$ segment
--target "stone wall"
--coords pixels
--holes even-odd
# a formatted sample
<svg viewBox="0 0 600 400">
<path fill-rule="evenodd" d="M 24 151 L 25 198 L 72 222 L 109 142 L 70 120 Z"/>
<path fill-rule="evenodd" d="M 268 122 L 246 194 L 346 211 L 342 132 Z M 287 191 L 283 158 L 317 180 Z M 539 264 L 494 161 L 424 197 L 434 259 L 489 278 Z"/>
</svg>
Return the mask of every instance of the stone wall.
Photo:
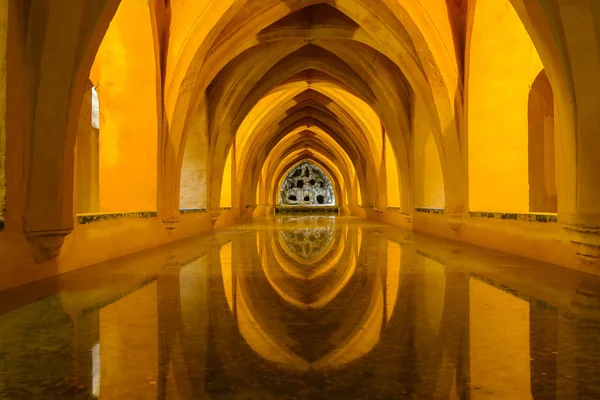
<svg viewBox="0 0 600 400">
<path fill-rule="evenodd" d="M 294 168 L 285 179 L 282 185 L 280 192 L 279 205 L 306 206 L 316 206 L 335 205 L 335 197 L 332 184 L 328 177 L 314 164 L 307 162 L 303 162 Z"/>
</svg>

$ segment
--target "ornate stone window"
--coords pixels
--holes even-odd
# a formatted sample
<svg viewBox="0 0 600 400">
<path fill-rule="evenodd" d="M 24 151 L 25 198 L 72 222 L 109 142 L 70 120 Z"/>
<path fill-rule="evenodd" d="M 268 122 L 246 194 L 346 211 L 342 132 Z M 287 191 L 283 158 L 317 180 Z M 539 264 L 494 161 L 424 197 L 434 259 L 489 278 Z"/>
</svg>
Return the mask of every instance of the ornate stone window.
<svg viewBox="0 0 600 400">
<path fill-rule="evenodd" d="M 325 173 L 318 167 L 310 162 L 306 161 L 301 163 L 291 170 L 285 179 L 281 187 L 279 201 L 279 205 L 296 206 L 330 206 L 335 205 L 335 197 L 332 183 Z"/>
</svg>

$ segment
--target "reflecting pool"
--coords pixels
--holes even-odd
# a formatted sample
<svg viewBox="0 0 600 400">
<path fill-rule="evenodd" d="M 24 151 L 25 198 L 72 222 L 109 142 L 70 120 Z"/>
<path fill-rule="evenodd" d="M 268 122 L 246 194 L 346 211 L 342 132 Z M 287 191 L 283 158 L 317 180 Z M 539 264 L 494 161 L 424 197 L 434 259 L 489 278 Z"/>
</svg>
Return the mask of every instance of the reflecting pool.
<svg viewBox="0 0 600 400">
<path fill-rule="evenodd" d="M 296 216 L 271 218 L 162 247 L 0 293 L 0 399 L 503 399 L 600 399 L 600 278 L 355 218 Z"/>
</svg>

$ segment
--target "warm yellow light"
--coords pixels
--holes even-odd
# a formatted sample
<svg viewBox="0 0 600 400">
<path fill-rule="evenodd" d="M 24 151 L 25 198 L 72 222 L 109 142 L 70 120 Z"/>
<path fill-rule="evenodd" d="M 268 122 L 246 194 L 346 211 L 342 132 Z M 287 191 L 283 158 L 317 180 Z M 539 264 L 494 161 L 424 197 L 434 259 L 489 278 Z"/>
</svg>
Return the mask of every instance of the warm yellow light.
<svg viewBox="0 0 600 400">
<path fill-rule="evenodd" d="M 233 146 L 229 152 L 226 161 L 223 173 L 223 177 L 221 190 L 220 205 L 222 207 L 232 207 L 232 176 L 233 154 Z"/>
<path fill-rule="evenodd" d="M 530 87 L 542 68 L 542 63 L 532 42 L 519 17 L 509 2 L 487 1 L 477 1 L 469 51 L 470 57 L 468 69 L 468 122 L 469 198 L 471 211 L 529 212 L 528 160 L 528 103 Z"/>
<path fill-rule="evenodd" d="M 386 165 L 387 187 L 387 203 L 388 207 L 401 207 L 400 183 L 396 158 L 388 135 L 385 135 L 385 151 Z"/>
</svg>

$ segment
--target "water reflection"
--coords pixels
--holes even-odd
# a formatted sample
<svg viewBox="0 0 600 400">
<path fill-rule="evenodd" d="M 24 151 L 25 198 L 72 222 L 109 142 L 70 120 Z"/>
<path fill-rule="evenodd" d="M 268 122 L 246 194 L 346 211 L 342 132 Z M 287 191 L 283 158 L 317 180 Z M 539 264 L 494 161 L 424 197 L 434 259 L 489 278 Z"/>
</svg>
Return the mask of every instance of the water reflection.
<svg viewBox="0 0 600 400">
<path fill-rule="evenodd" d="M 279 231 L 279 241 L 283 244 L 282 248 L 291 257 L 307 262 L 314 263 L 333 246 L 335 222 L 335 217 L 302 217 L 278 218 L 278 222 L 287 224 L 290 227 Z"/>
<path fill-rule="evenodd" d="M 600 335 L 599 330 L 600 286 L 597 278 L 541 264 L 535 264 L 427 238 L 413 237 L 407 232 L 354 219 L 297 217 L 192 240 L 0 294 L 0 399 L 98 398 L 103 399 L 192 399 L 213 398 L 300 399 L 497 398 L 502 399 L 599 398 Z M 315 237 L 315 263 L 294 251 L 294 237 L 305 243 Z"/>
</svg>

